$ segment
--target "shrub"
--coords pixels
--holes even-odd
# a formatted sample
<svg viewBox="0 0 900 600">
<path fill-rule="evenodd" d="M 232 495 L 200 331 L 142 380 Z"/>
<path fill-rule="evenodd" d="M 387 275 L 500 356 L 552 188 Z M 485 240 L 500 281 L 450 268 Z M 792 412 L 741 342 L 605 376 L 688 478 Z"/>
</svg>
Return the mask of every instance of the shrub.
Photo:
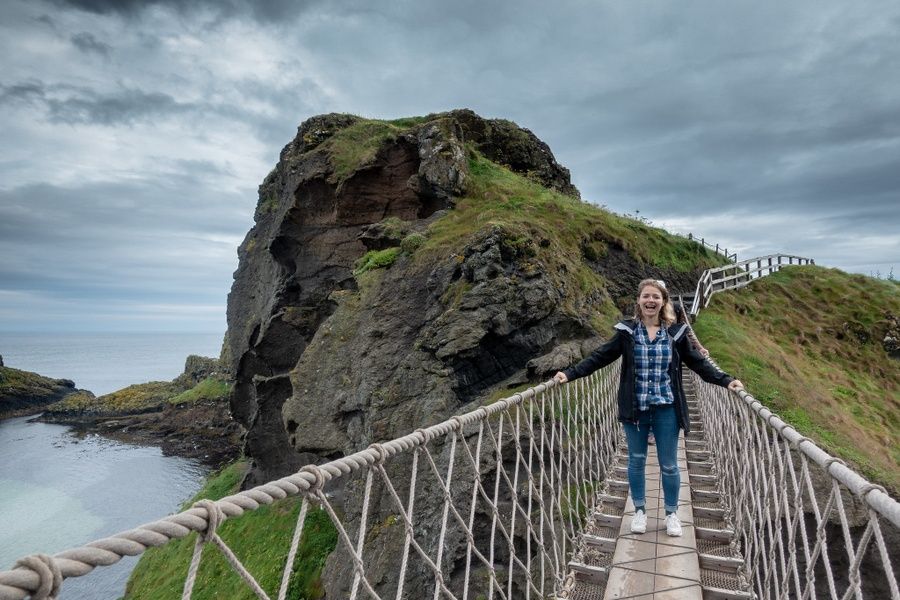
<svg viewBox="0 0 900 600">
<path fill-rule="evenodd" d="M 354 275 L 359 275 L 373 269 L 384 268 L 390 267 L 395 261 L 401 251 L 401 247 L 394 247 L 381 250 L 373 250 L 368 252 L 355 263 Z"/>
<path fill-rule="evenodd" d="M 416 250 L 424 244 L 426 240 L 425 236 L 419 233 L 411 233 L 402 240 L 401 244 L 401 248 L 404 254 L 412 255 Z"/>
</svg>

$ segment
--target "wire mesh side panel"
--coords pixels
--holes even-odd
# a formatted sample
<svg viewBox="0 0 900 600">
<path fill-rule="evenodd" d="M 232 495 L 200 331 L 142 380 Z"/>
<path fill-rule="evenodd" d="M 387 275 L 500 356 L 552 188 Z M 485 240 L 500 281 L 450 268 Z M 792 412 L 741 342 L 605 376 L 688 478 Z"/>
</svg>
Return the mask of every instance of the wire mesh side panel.
<svg viewBox="0 0 900 600">
<path fill-rule="evenodd" d="M 863 497 L 879 486 L 861 485 L 855 494 L 828 469 L 835 463 L 842 464 L 788 427 L 747 394 L 738 395 L 704 382 L 692 374 L 696 381 L 701 410 L 729 523 L 735 528 L 734 540 L 747 562 L 742 571 L 758 598 L 839 599 L 900 599 L 893 562 L 900 553 L 900 532 L 894 523 L 897 503 L 881 515 Z"/>
</svg>

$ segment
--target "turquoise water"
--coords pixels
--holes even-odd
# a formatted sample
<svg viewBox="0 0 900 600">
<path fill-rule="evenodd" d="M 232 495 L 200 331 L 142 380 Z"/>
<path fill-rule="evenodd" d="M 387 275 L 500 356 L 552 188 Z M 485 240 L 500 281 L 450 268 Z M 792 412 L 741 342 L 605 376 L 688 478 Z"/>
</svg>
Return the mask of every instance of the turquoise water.
<svg viewBox="0 0 900 600">
<path fill-rule="evenodd" d="M 161 518 L 175 511 L 200 488 L 206 469 L 198 461 L 164 456 L 158 448 L 136 446 L 110 441 L 95 435 L 78 437 L 66 426 L 30 422 L 24 417 L 0 422 L 0 569 L 8 569 L 22 556 L 38 552 L 52 554 Z M 99 568 L 85 577 L 66 580 L 60 599 L 65 600 L 114 599 L 123 596 L 126 580 L 138 559 L 129 557 L 112 566 Z"/>
<path fill-rule="evenodd" d="M 199 489 L 208 470 L 197 461 L 163 456 L 158 448 L 137 446 L 108 440 L 95 435 L 78 436 L 67 426 L 28 422 L 28 417 L 0 421 L 0 570 L 7 570 L 22 556 L 38 552 L 52 554 L 153 521 L 174 512 Z M 182 372 L 187 354 L 218 356 L 223 336 L 210 334 L 0 334 L 0 352 L 6 366 L 37 372 L 43 375 L 74 380 L 77 386 L 101 395 L 132 384 L 154 380 L 170 380 Z M 138 558 L 129 556 L 113 566 L 98 568 L 84 577 L 66 580 L 60 600 L 116 599 L 122 597 L 128 577 Z"/>
</svg>

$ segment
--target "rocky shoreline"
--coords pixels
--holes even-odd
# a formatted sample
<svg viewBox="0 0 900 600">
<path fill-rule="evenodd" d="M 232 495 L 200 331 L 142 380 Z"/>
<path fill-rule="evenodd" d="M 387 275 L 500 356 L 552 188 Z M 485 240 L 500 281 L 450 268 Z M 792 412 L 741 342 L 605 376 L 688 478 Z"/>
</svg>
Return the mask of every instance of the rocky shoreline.
<svg viewBox="0 0 900 600">
<path fill-rule="evenodd" d="M 232 419 L 229 408 L 230 384 L 217 359 L 189 355 L 183 373 L 170 382 L 151 382 L 133 385 L 99 397 L 88 391 L 77 389 L 71 380 L 55 380 L 40 375 L 3 366 L 0 358 L 0 420 L 17 417 L 34 416 L 34 421 L 72 426 L 78 435 L 96 434 L 114 440 L 131 444 L 159 446 L 164 455 L 195 459 L 216 470 L 241 456 L 244 432 L 241 425 Z"/>
<path fill-rule="evenodd" d="M 160 447 L 164 455 L 195 459 L 215 470 L 237 459 L 241 454 L 243 428 L 229 416 L 227 401 L 201 401 L 192 404 L 170 405 L 155 410 L 134 414 L 86 415 L 68 415 L 44 413 L 36 417 L 37 421 L 72 426 L 78 435 L 94 434 L 125 443 Z"/>
</svg>

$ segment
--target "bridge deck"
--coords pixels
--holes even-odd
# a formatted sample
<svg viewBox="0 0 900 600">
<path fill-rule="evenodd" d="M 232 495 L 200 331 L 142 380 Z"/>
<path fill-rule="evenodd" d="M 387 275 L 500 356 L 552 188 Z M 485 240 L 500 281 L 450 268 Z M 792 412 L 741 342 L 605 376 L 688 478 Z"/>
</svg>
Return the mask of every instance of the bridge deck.
<svg viewBox="0 0 900 600">
<path fill-rule="evenodd" d="M 632 534 L 630 528 L 634 506 L 629 492 L 606 585 L 604 599 L 632 598 L 636 600 L 700 600 L 702 596 L 699 559 L 695 534 L 689 477 L 683 437 L 679 443 L 678 457 L 681 474 L 678 515 L 682 523 L 683 537 L 671 537 L 666 534 L 665 513 L 659 467 L 654 446 L 650 447 L 647 459 L 646 506 L 648 519 L 647 532 L 643 534 Z"/>
</svg>

